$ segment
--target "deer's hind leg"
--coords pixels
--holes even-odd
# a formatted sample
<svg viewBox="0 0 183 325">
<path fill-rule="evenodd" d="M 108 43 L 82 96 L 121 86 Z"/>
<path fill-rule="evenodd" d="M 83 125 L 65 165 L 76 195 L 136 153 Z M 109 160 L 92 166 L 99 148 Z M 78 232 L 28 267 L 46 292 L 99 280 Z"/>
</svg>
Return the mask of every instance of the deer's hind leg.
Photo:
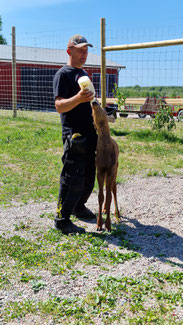
<svg viewBox="0 0 183 325">
<path fill-rule="evenodd" d="M 103 173 L 99 171 L 97 171 L 97 176 L 99 188 L 98 200 L 99 206 L 99 211 L 97 219 L 97 230 L 102 230 L 103 223 L 102 214 L 102 207 L 104 200 L 104 196 L 103 189 L 104 187 L 105 173 Z"/>
<path fill-rule="evenodd" d="M 106 230 L 111 231 L 111 227 L 110 210 L 112 198 L 112 190 L 114 178 L 114 177 L 113 173 L 112 175 L 108 175 L 106 178 L 106 196 L 105 205 L 107 217 L 106 218 L 105 226 Z"/>
<path fill-rule="evenodd" d="M 103 211 L 104 214 L 106 214 L 106 199 L 105 199 Z M 106 177 L 105 179 L 105 190 L 106 188 Z"/>
<path fill-rule="evenodd" d="M 113 183 L 112 191 L 113 193 L 114 198 L 115 212 L 115 217 L 116 223 L 119 223 L 120 221 L 120 213 L 118 208 L 117 197 L 117 189 L 116 178 Z"/>
</svg>

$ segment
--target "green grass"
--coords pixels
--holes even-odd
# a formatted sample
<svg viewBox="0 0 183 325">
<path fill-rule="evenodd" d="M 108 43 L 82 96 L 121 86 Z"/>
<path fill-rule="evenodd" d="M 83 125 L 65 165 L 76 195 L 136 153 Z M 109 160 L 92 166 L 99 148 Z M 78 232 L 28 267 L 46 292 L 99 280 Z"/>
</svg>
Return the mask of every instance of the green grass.
<svg viewBox="0 0 183 325">
<path fill-rule="evenodd" d="M 7 203 L 13 200 L 18 200 L 26 202 L 30 199 L 36 200 L 41 199 L 52 199 L 57 196 L 58 188 L 59 175 L 61 168 L 61 156 L 62 152 L 61 133 L 61 128 L 60 124 L 47 121 L 34 121 L 29 118 L 18 118 L 16 119 L 1 117 L 0 136 L 0 154 L 1 158 L 0 179 L 1 184 L 0 201 L 2 203 Z"/>
<path fill-rule="evenodd" d="M 26 324 L 26 317 L 38 316 L 42 324 L 47 318 L 51 319 L 57 324 L 96 324 L 100 318 L 102 324 L 170 324 L 183 324 L 177 317 L 177 311 L 183 307 L 183 273 L 176 270 L 166 273 L 149 270 L 145 275 L 136 277 L 114 276 L 109 275 L 110 270 L 114 270 L 121 264 L 131 261 L 138 261 L 141 256 L 138 251 L 138 247 L 132 246 L 123 225 L 113 226 L 111 233 L 88 233 L 79 235 L 67 236 L 54 229 L 43 230 L 34 228 L 34 236 L 31 241 L 22 237 L 18 233 L 25 234 L 32 231 L 31 226 L 27 228 L 22 226 L 15 229 L 17 235 L 0 237 L 0 261 L 1 265 L 0 276 L 0 288 L 4 291 L 13 290 L 14 283 L 21 283 L 22 291 L 26 285 L 32 292 L 32 300 L 21 297 L 20 292 L 18 301 L 9 301 L 3 305 L 2 314 L 3 319 L 7 324 L 13 320 L 21 320 Z M 81 296 L 74 296 L 71 291 L 65 298 L 61 293 L 56 296 L 49 287 L 49 296 L 46 300 L 36 296 L 39 291 L 47 290 L 47 283 L 39 271 L 48 271 L 50 275 L 60 277 L 60 281 L 63 282 L 63 277 L 67 275 L 65 285 L 71 283 L 80 278 L 88 278 L 87 268 L 97 266 L 96 285 L 85 294 Z M 116 239 L 118 243 L 111 248 L 110 243 Z M 159 237 L 159 232 L 154 234 Z M 49 219 L 49 215 L 43 217 Z"/>
<path fill-rule="evenodd" d="M 0 236 L 0 256 L 3 262 L 9 258 L 14 260 L 12 271 L 18 269 L 21 274 L 26 270 L 31 270 L 37 267 L 49 270 L 54 275 L 61 274 L 75 266 L 78 261 L 86 265 L 102 265 L 103 262 L 107 265 L 116 265 L 122 263 L 131 259 L 141 257 L 138 252 L 128 250 L 131 248 L 130 244 L 127 240 L 124 245 L 121 238 L 121 250 L 114 250 L 112 251 L 108 249 L 109 244 L 105 239 L 106 235 L 100 235 L 87 233 L 79 236 L 78 235 L 70 237 L 64 236 L 55 229 L 51 229 L 43 233 L 41 231 L 35 232 L 36 240 L 33 242 L 25 239 L 17 235 L 7 238 Z M 7 268 L 7 263 L 3 263 L 2 270 Z M 113 230 L 111 236 L 115 236 L 115 230 Z M 123 251 L 124 246 L 127 250 L 128 251 Z M 117 234 L 120 234 L 119 229 Z"/>
<path fill-rule="evenodd" d="M 148 121 L 146 120 L 118 119 L 117 123 L 111 125 L 111 132 L 118 144 L 120 149 L 119 165 L 118 178 L 118 182 L 122 181 L 122 180 L 125 175 L 142 174 L 146 176 L 165 176 L 168 174 L 180 173 L 183 166 L 182 156 L 183 158 L 183 138 L 182 131 L 183 125 L 179 123 L 176 123 L 176 129 L 169 134 L 166 132 L 158 132 L 152 130 Z"/>
<path fill-rule="evenodd" d="M 14 119 L 5 113 L 0 118 L 0 204 L 11 204 L 12 201 L 21 201 L 25 203 L 31 200 L 56 200 L 58 193 L 60 169 L 62 168 L 61 157 L 63 149 L 61 138 L 61 129 L 60 122 L 53 113 L 22 113 L 24 117 L 18 117 Z M 118 175 L 117 179 L 118 183 L 123 182 L 126 176 L 138 174 L 142 174 L 146 176 L 155 176 L 160 175 L 165 177 L 169 174 L 180 173 L 183 167 L 183 124 L 177 122 L 176 129 L 170 133 L 152 131 L 150 124 L 147 120 L 118 118 L 114 124 L 110 124 L 111 129 L 111 133 L 118 143 L 120 151 Z M 94 188 L 97 189 L 97 181 Z M 18 111 L 18 115 L 22 114 Z"/>
<path fill-rule="evenodd" d="M 43 317 L 51 315 L 52 319 L 58 324 L 95 324 L 96 320 L 100 318 L 102 324 L 163 324 L 183 324 L 176 319 L 176 308 L 181 307 L 183 302 L 182 296 L 181 281 L 182 277 L 177 273 L 173 273 L 171 277 L 177 280 L 179 286 L 174 292 L 172 289 L 168 292 L 167 287 L 169 278 L 169 274 L 160 274 L 163 281 L 157 281 L 157 274 L 150 273 L 147 278 L 146 276 L 137 279 L 125 277 L 100 276 L 96 287 L 82 298 L 71 297 L 65 298 L 57 296 L 53 296 L 44 301 L 26 300 L 19 302 L 10 302 L 5 311 L 5 319 L 10 320 L 18 318 L 23 318 L 28 314 L 36 314 L 39 309 L 39 314 Z M 39 286 L 44 285 L 42 282 Z"/>
<path fill-rule="evenodd" d="M 17 283 L 25 292 L 27 287 L 32 291 L 32 300 L 25 299 L 19 291 L 17 301 L 10 299 L 3 304 L 2 313 L 3 322 L 8 323 L 14 321 L 26 323 L 26 317 L 38 317 L 35 322 L 42 324 L 51 319 L 55 324 L 89 325 L 98 323 L 105 324 L 142 324 L 161 325 L 183 324 L 183 321 L 178 318 L 178 311 L 183 308 L 183 273 L 176 270 L 176 263 L 169 265 L 172 271 L 168 273 L 163 273 L 153 270 L 146 272 L 144 276 L 133 277 L 121 276 L 111 276 L 109 272 L 114 271 L 124 263 L 130 262 L 131 268 L 141 257 L 138 248 L 132 244 L 123 225 L 113 226 L 111 233 L 89 233 L 67 237 L 55 229 L 43 230 L 30 222 L 17 221 L 13 228 L 14 234 L 9 233 L 0 235 L 0 289 L 9 294 Z M 58 193 L 59 176 L 61 167 L 62 144 L 60 120 L 51 114 L 29 113 L 27 117 L 12 118 L 5 113 L 0 119 L 0 204 L 11 204 L 18 201 L 25 203 L 31 200 L 56 200 Z M 163 176 L 182 173 L 183 163 L 183 124 L 177 122 L 177 128 L 170 134 L 152 131 L 150 125 L 147 120 L 130 119 L 118 119 L 115 124 L 111 124 L 111 133 L 118 143 L 120 151 L 118 177 L 118 182 L 123 182 L 128 175 L 140 174 L 146 176 Z M 77 297 L 70 292 L 67 297 L 53 294 L 44 278 L 44 271 L 53 277 L 57 276 L 66 286 L 68 282 L 74 286 L 76 280 L 89 279 L 88 271 L 96 268 L 97 281 L 95 285 L 84 294 Z M 44 222 L 54 218 L 54 214 L 45 212 L 38 217 Z M 49 290 L 50 294 L 46 300 L 40 298 L 44 290 Z M 158 238 L 163 235 L 159 232 L 154 232 L 153 237 Z M 167 239 L 171 237 L 172 233 L 167 233 Z M 138 235 L 143 236 L 143 232 Z"/>
</svg>

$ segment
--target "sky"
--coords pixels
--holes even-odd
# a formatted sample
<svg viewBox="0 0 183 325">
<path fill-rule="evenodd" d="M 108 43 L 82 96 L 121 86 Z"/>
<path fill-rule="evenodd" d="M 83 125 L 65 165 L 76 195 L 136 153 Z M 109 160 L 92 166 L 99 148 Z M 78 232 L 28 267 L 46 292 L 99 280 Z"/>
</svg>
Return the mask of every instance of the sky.
<svg viewBox="0 0 183 325">
<path fill-rule="evenodd" d="M 100 27 L 100 18 L 103 17 L 106 19 L 106 23 L 112 28 L 116 29 L 121 28 L 136 29 L 145 27 L 146 28 L 156 29 L 158 27 L 163 27 L 173 25 L 178 25 L 183 23 L 183 0 L 155 0 L 151 1 L 139 0 L 120 1 L 114 0 L 113 1 L 103 0 L 33 0 L 29 1 L 21 0 L 1 0 L 0 9 L 0 13 L 3 23 L 3 34 L 10 43 L 11 26 L 15 26 L 18 34 L 45 32 L 53 32 L 67 30 L 76 33 L 78 29 L 84 34 L 85 30 L 93 29 L 94 31 L 98 31 Z"/>
<path fill-rule="evenodd" d="M 68 37 L 74 34 L 78 33 L 82 34 L 95 44 L 94 51 L 100 48 L 100 20 L 102 17 L 106 19 L 106 29 L 110 37 L 110 42 L 123 44 L 129 42 L 139 42 L 157 40 L 176 38 L 183 38 L 183 0 L 125 0 L 127 1 L 113 0 L 111 1 L 105 0 L 32 0 L 28 1 L 22 0 L 0 0 L 0 15 L 2 19 L 2 34 L 10 45 L 11 43 L 11 27 L 15 25 L 16 29 L 17 45 L 48 47 L 46 46 L 62 48 L 66 46 Z M 62 35 L 62 41 L 57 35 Z"/>
</svg>

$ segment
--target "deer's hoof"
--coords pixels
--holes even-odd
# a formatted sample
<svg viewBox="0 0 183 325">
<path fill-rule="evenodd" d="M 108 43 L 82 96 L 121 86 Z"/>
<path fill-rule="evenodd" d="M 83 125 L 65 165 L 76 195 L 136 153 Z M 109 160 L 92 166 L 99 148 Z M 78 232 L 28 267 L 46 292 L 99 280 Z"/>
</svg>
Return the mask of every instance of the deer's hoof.
<svg viewBox="0 0 183 325">
<path fill-rule="evenodd" d="M 109 232 L 111 232 L 111 229 L 106 228 L 105 230 Z"/>
<path fill-rule="evenodd" d="M 103 230 L 102 226 L 98 227 L 97 226 L 97 231 L 102 231 Z"/>
<path fill-rule="evenodd" d="M 111 232 L 111 225 L 109 224 L 110 225 L 106 224 L 105 226 L 105 230 L 109 232 Z"/>
<path fill-rule="evenodd" d="M 122 219 L 122 217 L 119 213 L 115 215 L 115 219 L 116 223 L 117 224 L 121 223 Z"/>
</svg>

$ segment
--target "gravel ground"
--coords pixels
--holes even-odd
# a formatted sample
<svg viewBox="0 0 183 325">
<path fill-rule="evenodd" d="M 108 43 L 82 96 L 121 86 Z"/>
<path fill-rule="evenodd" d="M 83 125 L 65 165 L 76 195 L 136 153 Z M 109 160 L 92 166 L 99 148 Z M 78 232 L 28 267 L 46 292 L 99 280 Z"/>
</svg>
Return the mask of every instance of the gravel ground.
<svg viewBox="0 0 183 325">
<path fill-rule="evenodd" d="M 0 307 L 10 300 L 35 299 L 39 300 L 49 298 L 49 294 L 65 297 L 72 295 L 79 296 L 83 296 L 96 285 L 99 274 L 106 274 L 114 276 L 140 276 L 146 273 L 150 270 L 165 272 L 182 271 L 183 267 L 183 202 L 182 198 L 183 192 L 183 176 L 163 177 L 152 177 L 146 178 L 135 176 L 122 185 L 118 185 L 118 201 L 122 217 L 122 223 L 124 224 L 127 235 L 132 243 L 140 248 L 141 258 L 135 260 L 131 259 L 123 264 L 119 264 L 114 267 L 108 266 L 109 271 L 101 270 L 99 266 L 84 266 L 87 277 L 79 277 L 72 280 L 69 273 L 62 276 L 53 276 L 47 271 L 35 271 L 47 284 L 44 290 L 41 290 L 34 295 L 30 283 L 22 284 L 15 282 L 8 290 L 2 289 L 0 292 Z M 22 221 L 25 223 L 31 223 L 31 229 L 35 229 L 46 230 L 53 226 L 53 221 L 48 218 L 40 218 L 41 214 L 46 213 L 55 212 L 56 206 L 56 202 L 53 203 L 44 202 L 40 203 L 32 203 L 25 205 L 18 205 L 8 208 L 0 207 L 0 235 L 7 236 L 17 235 L 14 226 Z M 97 193 L 93 193 L 88 201 L 87 206 L 97 213 L 98 205 Z M 39 318 L 36 317 L 22 321 L 16 321 L 9 323 L 10 325 L 22 324 L 39 324 Z M 96 231 L 96 222 L 89 223 L 87 222 L 77 221 L 77 224 L 84 225 L 87 231 Z M 18 234 L 29 239 L 33 238 L 33 233 L 19 230 Z M 113 242 L 109 237 L 110 247 L 116 249 L 118 245 L 118 241 L 115 237 Z M 183 320 L 183 310 L 178 310 L 179 318 Z M 48 319 L 42 324 L 53 324 Z M 112 211 L 115 209 L 112 204 Z M 79 269 L 83 269 L 80 264 Z"/>
</svg>

